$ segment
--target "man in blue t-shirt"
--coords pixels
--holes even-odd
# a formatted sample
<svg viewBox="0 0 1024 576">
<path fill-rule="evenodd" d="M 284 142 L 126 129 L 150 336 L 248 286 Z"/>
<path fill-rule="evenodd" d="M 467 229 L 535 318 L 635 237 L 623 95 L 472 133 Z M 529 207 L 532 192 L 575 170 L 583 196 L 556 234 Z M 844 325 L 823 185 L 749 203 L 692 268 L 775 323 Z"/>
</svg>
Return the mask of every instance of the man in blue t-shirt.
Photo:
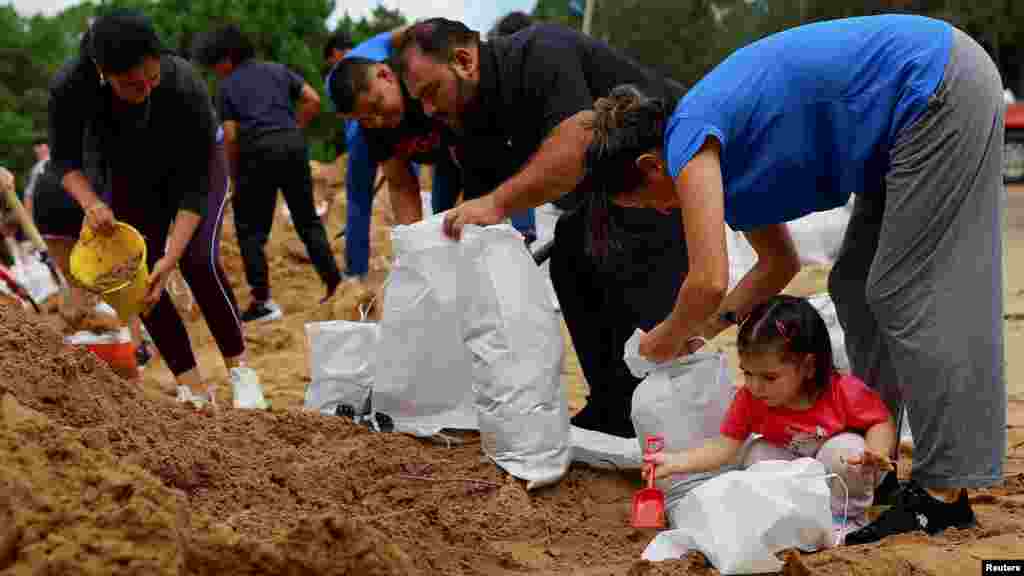
<svg viewBox="0 0 1024 576">
<path fill-rule="evenodd" d="M 279 319 L 283 312 L 271 299 L 268 268 L 264 248 L 271 232 L 278 188 L 282 191 L 298 235 L 305 245 L 314 267 L 326 287 L 325 301 L 333 295 L 341 281 L 341 274 L 330 248 L 322 221 L 315 211 L 308 149 L 302 130 L 319 112 L 320 101 L 316 91 L 297 74 L 280 64 L 254 60 L 254 48 L 235 25 L 227 25 L 201 38 L 196 50 L 196 60 L 202 65 L 213 69 L 220 80 L 217 97 L 220 117 L 224 127 L 230 171 L 235 183 L 235 192 L 232 197 L 237 235 L 252 298 L 251 306 L 241 315 L 244 322 Z"/>
</svg>

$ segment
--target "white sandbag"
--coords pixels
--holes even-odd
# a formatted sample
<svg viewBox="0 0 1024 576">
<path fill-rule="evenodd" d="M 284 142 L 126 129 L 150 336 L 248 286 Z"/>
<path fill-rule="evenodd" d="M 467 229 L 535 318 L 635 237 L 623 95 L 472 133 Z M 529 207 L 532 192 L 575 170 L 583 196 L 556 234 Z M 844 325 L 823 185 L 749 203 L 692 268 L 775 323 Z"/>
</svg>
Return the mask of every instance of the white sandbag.
<svg viewBox="0 0 1024 576">
<path fill-rule="evenodd" d="M 729 373 L 726 355 L 718 352 L 699 352 L 659 366 L 640 383 L 633 394 L 631 416 L 637 435 L 637 448 L 642 451 L 642 444 L 647 435 L 660 434 L 664 439 L 664 450 L 674 452 L 698 447 L 707 440 L 719 436 L 720 425 L 734 394 L 734 388 Z M 658 486 L 665 492 L 667 505 L 671 506 L 697 485 L 721 471 L 692 474 L 678 474 L 657 481 Z"/>
<path fill-rule="evenodd" d="M 616 436 L 596 431 L 585 429 L 570 425 L 571 461 L 585 464 L 594 468 L 614 470 L 637 469 L 642 467 L 642 453 L 635 439 Z"/>
<path fill-rule="evenodd" d="M 762 461 L 743 471 L 731 471 L 709 480 L 697 487 L 669 511 L 673 529 L 658 534 L 645 550 L 642 557 L 650 562 L 682 558 L 689 550 L 699 550 L 724 575 L 738 574 L 777 573 L 784 564 L 773 555 L 785 549 L 794 548 L 809 552 L 833 546 L 834 542 L 829 487 L 826 481 L 827 474 L 823 464 L 813 458 L 804 458 L 794 461 Z"/>
<path fill-rule="evenodd" d="M 555 483 L 567 472 L 570 459 L 568 405 L 561 383 L 561 370 L 564 346 L 560 324 L 544 279 L 517 231 L 512 227 L 506 224 L 484 228 L 473 226 L 464 227 L 461 245 L 467 263 L 460 281 L 460 289 L 471 295 L 463 319 L 465 343 L 472 353 L 477 408 L 483 449 L 499 466 L 517 478 L 527 480 L 527 490 Z"/>
<path fill-rule="evenodd" d="M 854 196 L 851 196 L 847 204 L 829 211 L 813 213 L 788 223 L 787 226 L 795 244 L 800 261 L 804 265 L 825 265 L 832 264 L 838 255 L 851 213 Z M 729 287 L 731 290 L 756 263 L 757 255 L 742 233 L 727 228 L 726 233 L 730 270 Z"/>
<path fill-rule="evenodd" d="M 127 327 L 123 327 L 117 330 L 99 333 L 86 330 L 81 330 L 72 334 L 64 336 L 64 343 L 67 345 L 78 345 L 82 346 L 126 344 L 132 342 L 131 330 Z"/>
<path fill-rule="evenodd" d="M 36 303 L 40 304 L 59 291 L 59 287 L 52 277 L 48 267 L 39 260 L 37 256 L 33 255 L 22 260 L 10 270 L 15 279 L 29 294 Z"/>
<path fill-rule="evenodd" d="M 370 399 L 373 387 L 379 333 L 378 324 L 370 322 L 331 321 L 305 324 L 311 381 L 305 390 L 304 409 L 327 415 L 336 414 L 339 407 L 348 406 L 355 417 L 371 412 Z"/>
<path fill-rule="evenodd" d="M 833 364 L 840 372 L 850 373 L 850 364 L 845 345 L 845 334 L 839 322 L 834 304 L 828 293 L 822 293 L 808 297 L 808 301 L 818 312 L 824 320 L 828 330 L 833 352 Z"/>
<path fill-rule="evenodd" d="M 373 410 L 392 417 L 396 431 L 430 437 L 443 429 L 476 429 L 478 425 L 474 399 L 471 355 L 464 343 L 462 322 L 471 292 L 464 287 L 465 263 L 460 244 L 445 237 L 442 230 L 443 215 L 437 215 L 411 225 L 393 227 L 392 242 L 395 258 L 384 293 L 382 317 L 379 323 L 379 345 L 374 379 Z"/>
</svg>

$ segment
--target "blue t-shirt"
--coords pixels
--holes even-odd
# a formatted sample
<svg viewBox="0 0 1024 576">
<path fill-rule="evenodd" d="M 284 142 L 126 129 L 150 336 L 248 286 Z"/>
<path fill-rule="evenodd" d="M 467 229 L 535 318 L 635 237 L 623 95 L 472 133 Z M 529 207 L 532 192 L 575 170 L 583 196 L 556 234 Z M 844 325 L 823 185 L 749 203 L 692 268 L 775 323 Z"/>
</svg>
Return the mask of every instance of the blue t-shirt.
<svg viewBox="0 0 1024 576">
<path fill-rule="evenodd" d="M 238 121 L 241 140 L 252 139 L 265 133 L 297 129 L 294 106 L 294 100 L 299 97 L 305 82 L 303 78 L 283 65 L 278 63 L 249 60 L 239 65 L 218 87 L 218 102 L 221 121 Z"/>
<path fill-rule="evenodd" d="M 732 229 L 743 230 L 790 221 L 810 213 L 844 205 L 851 193 L 881 191 L 889 161 L 889 151 L 901 129 L 911 124 L 925 108 L 941 81 L 952 43 L 952 27 L 946 22 L 918 16 L 886 15 L 814 23 L 775 34 L 734 52 L 684 95 L 669 121 L 664 140 L 670 175 L 675 179 L 710 135 L 719 140 L 725 192 L 725 218 Z"/>
<path fill-rule="evenodd" d="M 354 57 L 360 57 L 379 62 L 386 60 L 391 56 L 391 32 L 383 32 L 359 44 L 346 54 L 345 58 Z"/>
</svg>

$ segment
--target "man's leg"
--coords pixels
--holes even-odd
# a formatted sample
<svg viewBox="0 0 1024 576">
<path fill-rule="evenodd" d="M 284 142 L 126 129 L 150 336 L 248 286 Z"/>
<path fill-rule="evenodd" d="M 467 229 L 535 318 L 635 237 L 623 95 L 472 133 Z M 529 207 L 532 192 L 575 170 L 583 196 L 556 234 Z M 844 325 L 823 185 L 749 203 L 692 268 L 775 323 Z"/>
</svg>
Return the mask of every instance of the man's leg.
<svg viewBox="0 0 1024 576">
<path fill-rule="evenodd" d="M 284 177 L 281 181 L 281 189 L 297 233 L 304 244 L 314 267 L 326 287 L 326 299 L 332 295 L 341 281 L 341 275 L 327 239 L 326 231 L 320 218 L 316 213 L 313 198 L 313 189 L 307 149 L 301 132 L 283 135 L 281 145 L 286 147 L 282 152 L 280 172 Z"/>
<path fill-rule="evenodd" d="M 271 232 L 277 198 L 276 179 L 272 179 L 260 168 L 270 161 L 263 153 L 253 151 L 247 153 L 242 163 L 236 189 L 232 197 L 233 213 L 238 241 L 247 281 L 250 287 L 251 298 L 254 303 L 263 303 L 271 300 L 269 273 L 264 248 Z"/>
</svg>

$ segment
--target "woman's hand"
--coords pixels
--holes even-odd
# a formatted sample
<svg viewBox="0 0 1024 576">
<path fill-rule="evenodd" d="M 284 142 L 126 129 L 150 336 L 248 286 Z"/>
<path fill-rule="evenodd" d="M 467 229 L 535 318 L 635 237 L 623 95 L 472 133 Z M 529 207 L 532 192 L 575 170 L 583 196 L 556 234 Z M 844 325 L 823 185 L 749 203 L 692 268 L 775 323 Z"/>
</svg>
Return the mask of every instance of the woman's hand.
<svg viewBox="0 0 1024 576">
<path fill-rule="evenodd" d="M 642 335 L 640 339 L 639 352 L 641 356 L 657 363 L 666 362 L 689 353 L 689 341 L 679 336 L 677 331 L 670 317 L 657 325 L 653 330 Z"/>
<path fill-rule="evenodd" d="M 176 266 L 175 262 L 165 256 L 156 262 L 152 271 L 149 276 L 147 293 L 144 300 L 145 306 L 143 315 L 147 315 L 152 308 L 158 303 L 168 282 L 170 274 Z"/>
<path fill-rule="evenodd" d="M 111 235 L 114 231 L 114 224 L 115 220 L 114 215 L 110 208 L 103 201 L 96 201 L 85 209 L 85 224 L 94 231 L 102 235 Z"/>
</svg>

